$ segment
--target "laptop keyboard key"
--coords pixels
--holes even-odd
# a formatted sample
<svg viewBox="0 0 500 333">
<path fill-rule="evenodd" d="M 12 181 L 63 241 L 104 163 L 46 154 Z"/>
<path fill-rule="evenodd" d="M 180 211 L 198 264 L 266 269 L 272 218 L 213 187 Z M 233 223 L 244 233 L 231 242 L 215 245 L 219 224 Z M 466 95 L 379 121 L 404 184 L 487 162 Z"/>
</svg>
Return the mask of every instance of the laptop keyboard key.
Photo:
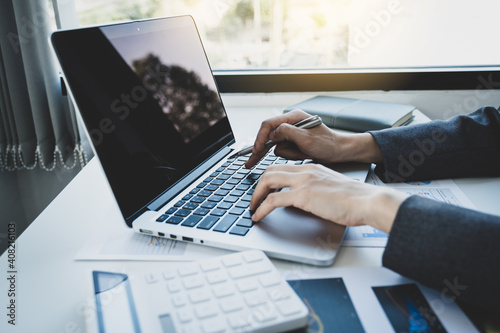
<svg viewBox="0 0 500 333">
<path fill-rule="evenodd" d="M 186 203 L 183 207 L 185 209 L 193 210 L 197 208 L 198 208 L 198 204 L 194 202 L 190 202 Z"/>
<path fill-rule="evenodd" d="M 232 179 L 229 179 L 226 183 L 226 184 L 237 185 L 240 181 L 240 179 L 230 178 Z"/>
<path fill-rule="evenodd" d="M 231 193 L 232 196 L 236 196 L 241 197 L 244 193 L 244 191 L 238 190 L 233 190 Z"/>
<path fill-rule="evenodd" d="M 236 215 L 240 215 L 244 213 L 242 212 L 246 211 L 242 208 L 233 208 L 230 212 L 229 210 L 229 214 Z"/>
<path fill-rule="evenodd" d="M 231 196 L 226 197 L 224 200 L 224 202 L 234 203 L 238 201 L 239 198 L 231 195 Z"/>
<path fill-rule="evenodd" d="M 229 190 L 221 190 L 223 189 L 216 191 L 214 194 L 216 195 L 225 196 L 229 194 Z"/>
<path fill-rule="evenodd" d="M 227 202 L 223 202 L 221 203 L 216 207 L 220 209 L 224 209 L 226 210 L 231 208 L 232 206 L 232 204 Z"/>
<path fill-rule="evenodd" d="M 235 206 L 239 208 L 243 208 L 245 209 L 249 207 L 249 202 L 247 201 L 239 201 Z"/>
<path fill-rule="evenodd" d="M 194 196 L 191 194 L 187 194 L 181 199 L 186 201 L 189 200 Z"/>
<path fill-rule="evenodd" d="M 176 217 L 177 216 L 184 217 L 188 216 L 191 212 L 190 210 L 184 209 L 180 209 L 175 212 Z"/>
<path fill-rule="evenodd" d="M 193 198 L 190 201 L 190 203 L 194 203 L 198 204 L 204 202 L 206 199 L 206 197 L 201 196 L 197 196 Z"/>
<path fill-rule="evenodd" d="M 237 186 L 236 189 L 236 190 L 245 191 L 249 189 L 251 187 L 248 185 L 241 184 Z"/>
<path fill-rule="evenodd" d="M 193 227 L 202 219 L 202 217 L 193 215 L 189 217 L 181 224 L 182 226 Z"/>
<path fill-rule="evenodd" d="M 217 202 L 219 202 L 225 197 L 217 195 L 212 195 L 212 196 L 208 198 L 208 201 Z"/>
<path fill-rule="evenodd" d="M 175 207 L 180 207 L 182 206 L 187 202 L 183 200 L 179 200 L 174 206 Z"/>
<path fill-rule="evenodd" d="M 236 226 L 234 226 L 230 231 L 229 233 L 232 234 L 241 236 L 245 236 L 248 233 L 249 229 L 244 227 Z"/>
<path fill-rule="evenodd" d="M 214 227 L 213 231 L 221 232 L 225 233 L 234 223 L 237 219 L 238 217 L 233 215 L 229 215 L 225 217 Z"/>
<path fill-rule="evenodd" d="M 215 191 L 219 188 L 218 187 L 217 185 L 207 185 L 205 188 L 205 190 L 210 191 Z"/>
<path fill-rule="evenodd" d="M 212 216 L 207 216 L 196 228 L 209 230 L 219 219 L 218 217 Z"/>
<path fill-rule="evenodd" d="M 216 202 L 206 201 L 208 202 L 204 202 L 201 206 L 201 207 L 206 209 L 210 209 L 214 208 L 217 204 Z"/>
<path fill-rule="evenodd" d="M 213 210 L 210 214 L 210 215 L 215 216 L 223 216 L 226 212 L 227 211 L 223 209 L 219 209 L 217 208 Z"/>
<path fill-rule="evenodd" d="M 178 224 L 183 221 L 183 218 L 175 216 L 173 216 L 169 218 L 166 222 L 166 223 L 173 224 Z"/>
<path fill-rule="evenodd" d="M 169 208 L 165 213 L 166 214 L 170 215 L 174 213 L 178 208 L 174 206 L 174 207 Z"/>
<path fill-rule="evenodd" d="M 241 199 L 241 200 L 250 202 L 252 197 L 252 195 L 248 194 L 244 195 Z"/>
<path fill-rule="evenodd" d="M 247 218 L 243 218 L 239 220 L 236 225 L 237 226 L 249 228 L 253 226 L 253 221 L 251 219 Z"/>
<path fill-rule="evenodd" d="M 169 216 L 164 214 L 162 215 L 155 220 L 158 222 L 164 222 L 168 217 Z"/>
<path fill-rule="evenodd" d="M 207 215 L 210 211 L 211 210 L 203 208 L 199 208 L 193 212 L 193 214 L 203 216 Z"/>
</svg>

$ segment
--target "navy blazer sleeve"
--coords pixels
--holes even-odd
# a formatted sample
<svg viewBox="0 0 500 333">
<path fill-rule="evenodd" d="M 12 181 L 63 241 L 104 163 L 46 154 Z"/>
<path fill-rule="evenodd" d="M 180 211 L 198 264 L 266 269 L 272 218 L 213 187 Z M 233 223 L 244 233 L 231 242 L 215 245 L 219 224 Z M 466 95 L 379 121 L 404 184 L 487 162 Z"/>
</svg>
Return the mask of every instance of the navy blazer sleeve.
<svg viewBox="0 0 500 333">
<path fill-rule="evenodd" d="M 379 146 L 383 156 L 383 163 L 377 166 L 376 172 L 384 181 L 393 182 L 475 176 L 500 176 L 500 112 L 492 107 L 484 107 L 466 116 L 457 116 L 445 121 L 433 121 L 429 123 L 370 132 Z"/>
<path fill-rule="evenodd" d="M 495 311 L 500 310 L 500 216 L 494 216 L 416 196 L 411 196 L 403 202 L 399 209 L 389 236 L 388 242 L 383 258 L 384 266 L 439 290 L 441 294 L 441 301 L 461 300 Z M 491 107 L 485 107 L 467 116 L 458 116 L 446 121 L 434 121 L 426 124 L 371 133 L 379 145 L 383 155 L 383 163 L 377 167 L 377 172 L 386 181 L 420 180 L 466 176 L 500 176 L 500 116 L 498 111 Z"/>
</svg>

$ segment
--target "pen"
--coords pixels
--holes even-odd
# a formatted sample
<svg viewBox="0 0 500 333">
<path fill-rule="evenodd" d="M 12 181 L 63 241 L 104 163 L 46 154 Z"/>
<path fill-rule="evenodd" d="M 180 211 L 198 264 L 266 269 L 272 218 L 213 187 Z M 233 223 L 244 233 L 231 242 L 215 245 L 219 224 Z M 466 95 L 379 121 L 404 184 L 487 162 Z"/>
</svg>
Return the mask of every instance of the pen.
<svg viewBox="0 0 500 333">
<path fill-rule="evenodd" d="M 318 115 L 314 115 L 304 119 L 292 125 L 294 126 L 301 129 L 308 129 L 313 128 L 318 126 L 323 123 L 321 119 Z M 246 147 L 232 155 L 231 158 L 246 155 L 252 152 L 254 146 L 252 145 L 253 146 Z M 265 143 L 266 148 L 267 147 L 277 144 L 278 142 L 270 140 Z"/>
</svg>

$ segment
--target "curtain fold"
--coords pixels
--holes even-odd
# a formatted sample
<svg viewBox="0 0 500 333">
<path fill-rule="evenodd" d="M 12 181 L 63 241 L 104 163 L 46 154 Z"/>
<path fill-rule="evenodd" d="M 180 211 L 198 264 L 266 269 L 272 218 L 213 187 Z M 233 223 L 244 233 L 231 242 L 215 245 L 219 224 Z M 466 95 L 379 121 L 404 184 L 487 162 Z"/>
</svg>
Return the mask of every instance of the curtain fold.
<svg viewBox="0 0 500 333">
<path fill-rule="evenodd" d="M 87 163 L 73 109 L 67 97 L 62 95 L 60 78 L 55 58 L 49 44 L 49 37 L 53 24 L 48 1 L 24 0 L 3 0 L 0 16 L 0 170 L 32 169 L 38 166 L 49 171 L 59 166 L 70 169 L 78 165 L 83 166 Z"/>
</svg>

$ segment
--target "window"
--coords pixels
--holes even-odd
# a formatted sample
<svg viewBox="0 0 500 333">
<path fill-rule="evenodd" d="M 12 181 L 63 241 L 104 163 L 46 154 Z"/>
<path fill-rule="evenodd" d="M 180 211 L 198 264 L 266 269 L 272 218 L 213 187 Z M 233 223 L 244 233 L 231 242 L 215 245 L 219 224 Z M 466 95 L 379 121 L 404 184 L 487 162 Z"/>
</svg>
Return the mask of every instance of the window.
<svg viewBox="0 0 500 333">
<path fill-rule="evenodd" d="M 174 1 L 152 0 L 73 0 L 80 26 L 100 24 L 134 19 L 189 14 L 195 18 L 212 66 L 217 70 L 244 69 L 325 69 L 454 66 L 480 66 L 497 65 L 500 61 L 500 45 L 494 41 L 497 24 L 496 15 L 500 10 L 500 2 L 495 0 L 458 1 L 454 0 L 226 0 L 180 0 Z"/>
</svg>

